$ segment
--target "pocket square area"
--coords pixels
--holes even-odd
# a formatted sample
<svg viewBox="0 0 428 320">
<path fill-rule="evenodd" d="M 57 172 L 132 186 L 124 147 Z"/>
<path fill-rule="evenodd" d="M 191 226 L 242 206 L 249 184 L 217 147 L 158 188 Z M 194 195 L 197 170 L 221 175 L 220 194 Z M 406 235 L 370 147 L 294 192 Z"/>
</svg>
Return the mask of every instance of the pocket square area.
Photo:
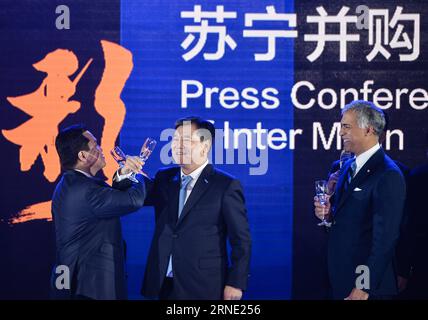
<svg viewBox="0 0 428 320">
<path fill-rule="evenodd" d="M 352 191 L 361 191 L 363 190 L 357 187 Z"/>
</svg>

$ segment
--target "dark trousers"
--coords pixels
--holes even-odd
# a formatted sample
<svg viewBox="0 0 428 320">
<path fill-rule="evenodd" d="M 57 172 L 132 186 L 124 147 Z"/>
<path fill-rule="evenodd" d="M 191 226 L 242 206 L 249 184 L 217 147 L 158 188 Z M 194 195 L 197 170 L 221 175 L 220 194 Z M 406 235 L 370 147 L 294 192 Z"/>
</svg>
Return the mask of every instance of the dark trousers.
<svg viewBox="0 0 428 320">
<path fill-rule="evenodd" d="M 173 287 L 174 283 L 173 278 L 169 277 L 165 277 L 164 281 L 159 294 L 159 300 L 174 300 L 173 295 Z"/>
</svg>

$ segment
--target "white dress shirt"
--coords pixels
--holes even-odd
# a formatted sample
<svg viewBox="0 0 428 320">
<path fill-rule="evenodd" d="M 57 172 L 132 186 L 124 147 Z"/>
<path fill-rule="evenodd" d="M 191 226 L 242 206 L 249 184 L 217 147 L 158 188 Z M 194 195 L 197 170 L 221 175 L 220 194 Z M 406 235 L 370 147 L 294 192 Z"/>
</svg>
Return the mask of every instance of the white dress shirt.
<svg viewBox="0 0 428 320">
<path fill-rule="evenodd" d="M 115 174 L 113 178 L 114 181 L 119 182 L 125 179 L 130 177 L 132 174 L 132 172 L 130 172 L 126 174 L 120 175 L 120 169 L 118 169 Z"/>
<path fill-rule="evenodd" d="M 379 144 L 377 143 L 371 148 L 361 154 L 356 157 L 356 169 L 354 174 L 354 178 L 357 175 L 360 170 L 371 157 L 381 148 Z"/>
<path fill-rule="evenodd" d="M 186 195 L 185 202 L 186 202 L 190 195 L 198 179 L 202 172 L 208 164 L 209 163 L 207 159 L 205 162 L 205 163 L 191 173 L 187 175 L 187 176 L 191 176 L 192 179 L 187 186 L 186 191 Z M 180 176 L 182 180 L 184 176 L 186 176 L 186 174 L 184 174 L 182 168 L 180 171 Z"/>
</svg>

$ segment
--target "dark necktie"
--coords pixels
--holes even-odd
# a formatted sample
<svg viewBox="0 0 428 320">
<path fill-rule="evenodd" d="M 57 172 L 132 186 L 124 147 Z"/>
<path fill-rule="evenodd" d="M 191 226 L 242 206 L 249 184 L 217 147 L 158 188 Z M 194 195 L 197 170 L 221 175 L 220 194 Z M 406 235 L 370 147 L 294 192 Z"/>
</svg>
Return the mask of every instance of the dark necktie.
<svg viewBox="0 0 428 320">
<path fill-rule="evenodd" d="M 356 163 L 355 159 L 353 159 L 351 164 L 348 169 L 346 174 L 344 186 L 344 191 L 346 192 L 351 182 L 356 170 Z"/>
</svg>

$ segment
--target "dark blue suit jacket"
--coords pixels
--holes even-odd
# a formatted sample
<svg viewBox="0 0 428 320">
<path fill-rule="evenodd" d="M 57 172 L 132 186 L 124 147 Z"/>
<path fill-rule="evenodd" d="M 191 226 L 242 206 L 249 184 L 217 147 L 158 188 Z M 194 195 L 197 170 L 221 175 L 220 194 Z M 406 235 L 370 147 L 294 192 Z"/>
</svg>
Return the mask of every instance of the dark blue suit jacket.
<svg viewBox="0 0 428 320">
<path fill-rule="evenodd" d="M 368 292 L 372 297 L 397 294 L 395 255 L 394 254 L 396 242 L 398 238 L 403 212 L 405 197 L 405 181 L 400 170 L 381 148 L 370 158 L 353 179 L 346 192 L 343 187 L 346 174 L 351 162 L 347 162 L 344 166 L 337 184 L 333 204 L 333 224 L 329 232 L 328 249 L 328 269 L 333 298 L 340 299 L 347 297 L 356 285 L 356 280 L 359 275 L 356 271 L 358 265 L 364 265 L 368 267 L 370 272 L 370 279 Z"/>
<path fill-rule="evenodd" d="M 56 297 L 72 297 L 79 295 L 94 299 L 126 299 L 127 295 L 124 266 L 124 252 L 120 216 L 133 212 L 143 206 L 145 195 L 145 183 L 133 184 L 130 180 L 125 179 L 119 183 L 114 183 L 112 188 L 101 180 L 89 178 L 73 169 L 65 172 L 55 190 L 52 202 L 52 215 L 55 226 L 57 258 L 56 265 L 65 265 L 70 269 L 71 290 L 57 290 L 55 284 L 56 275 L 54 267 L 52 288 Z"/>
<path fill-rule="evenodd" d="M 170 254 L 173 254 L 173 267 L 174 281 L 173 298 L 178 299 L 222 299 L 224 286 L 228 285 L 245 290 L 248 282 L 251 242 L 244 197 L 242 188 L 238 180 L 208 164 L 203 170 L 192 191 L 183 209 L 180 219 L 178 219 L 178 205 L 180 181 L 180 168 L 176 167 L 159 170 L 148 192 L 145 205 L 151 205 L 155 206 L 156 225 L 147 263 L 142 292 L 144 296 L 155 298 L 159 296 L 160 290 L 166 274 Z M 231 247 L 230 264 L 228 260 L 226 243 L 228 237 Z"/>
<path fill-rule="evenodd" d="M 408 278 L 410 270 L 410 262 L 408 246 L 409 237 L 408 236 L 412 232 L 407 232 L 408 224 L 408 216 L 409 210 L 406 210 L 406 204 L 405 207 L 400 230 L 400 235 L 397 244 L 396 248 L 397 266 L 398 270 L 398 275 Z M 403 175 L 406 183 L 407 194 L 406 201 L 407 204 L 407 198 L 410 194 L 408 185 L 408 181 L 410 173 L 410 168 L 405 165 L 397 160 L 393 160 Z M 328 177 L 335 172 L 340 169 L 340 160 L 336 160 L 332 165 Z"/>
</svg>

